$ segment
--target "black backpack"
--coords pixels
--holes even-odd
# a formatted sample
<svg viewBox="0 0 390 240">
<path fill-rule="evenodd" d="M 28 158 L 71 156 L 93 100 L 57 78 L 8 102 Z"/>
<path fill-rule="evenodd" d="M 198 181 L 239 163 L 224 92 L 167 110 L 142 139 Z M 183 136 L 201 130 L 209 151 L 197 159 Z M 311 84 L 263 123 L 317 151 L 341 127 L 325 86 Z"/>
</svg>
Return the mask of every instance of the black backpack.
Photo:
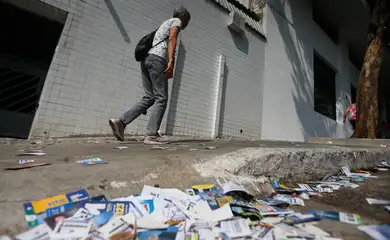
<svg viewBox="0 0 390 240">
<path fill-rule="evenodd" d="M 137 62 L 143 61 L 146 58 L 149 51 L 149 50 L 158 45 L 167 39 L 167 38 L 164 39 L 159 42 L 155 45 L 153 47 L 153 41 L 157 30 L 154 31 L 146 35 L 142 38 L 140 40 L 136 46 L 135 51 L 135 58 Z"/>
</svg>

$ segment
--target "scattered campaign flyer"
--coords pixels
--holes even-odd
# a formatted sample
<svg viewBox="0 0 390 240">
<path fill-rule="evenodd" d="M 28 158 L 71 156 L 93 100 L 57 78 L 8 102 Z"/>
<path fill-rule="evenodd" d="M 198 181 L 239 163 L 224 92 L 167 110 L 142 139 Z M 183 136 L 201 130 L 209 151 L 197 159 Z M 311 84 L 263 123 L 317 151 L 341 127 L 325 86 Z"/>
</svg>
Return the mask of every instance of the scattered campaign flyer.
<svg viewBox="0 0 390 240">
<path fill-rule="evenodd" d="M 84 166 L 88 166 L 101 164 L 105 164 L 108 163 L 103 160 L 99 158 L 90 158 L 92 159 L 88 159 L 76 161 L 78 163 Z"/>
<path fill-rule="evenodd" d="M 279 223 L 274 225 L 275 229 L 274 230 L 274 239 L 316 239 L 316 236 L 313 234 L 308 232 L 303 229 L 290 225 L 283 223 Z"/>
<path fill-rule="evenodd" d="M 135 223 L 136 219 L 135 215 L 131 213 L 123 216 L 117 216 L 112 219 L 99 229 L 99 231 L 104 238 L 107 239 L 116 234 L 123 232 L 130 232 L 134 237 L 136 230 Z"/>
<path fill-rule="evenodd" d="M 289 209 L 285 209 L 274 207 L 264 204 L 254 204 L 254 205 L 259 211 L 262 216 L 276 216 L 290 214 L 295 212 Z"/>
<path fill-rule="evenodd" d="M 386 224 L 388 225 L 373 225 L 363 226 L 359 226 L 358 229 L 364 232 L 372 238 L 376 240 L 386 240 L 390 239 L 390 225 Z"/>
<path fill-rule="evenodd" d="M 63 220 L 57 224 L 55 228 L 51 234 L 51 239 L 76 239 L 78 238 L 83 239 L 87 238 L 88 235 L 91 227 L 91 222 L 87 221 L 71 219 L 65 219 Z"/>
<path fill-rule="evenodd" d="M 213 192 L 217 191 L 217 190 L 213 184 L 204 184 L 200 185 L 193 185 L 192 188 L 195 194 L 198 194 L 202 192 L 206 192 L 215 191 Z"/>
<path fill-rule="evenodd" d="M 86 200 L 65 204 L 61 206 L 55 207 L 48 209 L 47 209 L 45 213 L 46 217 L 54 216 L 64 212 L 69 211 L 72 209 L 77 209 L 82 207 L 89 201 L 97 201 L 102 202 L 107 201 L 106 197 L 103 195 L 98 196 L 92 197 L 87 200 Z"/>
<path fill-rule="evenodd" d="M 302 223 L 317 221 L 321 220 L 321 217 L 315 214 L 306 214 L 298 213 L 295 213 L 285 216 L 285 219 L 280 222 L 282 222 L 289 225 L 294 225 Z"/>
<path fill-rule="evenodd" d="M 231 182 L 227 182 L 223 184 L 222 183 L 223 194 L 226 195 L 232 192 L 242 192 L 250 196 L 252 196 L 252 195 L 245 187 L 241 186 L 234 182 L 230 181 Z"/>
<path fill-rule="evenodd" d="M 53 231 L 57 224 L 58 224 L 65 219 L 69 218 L 75 215 L 78 210 L 77 208 L 71 208 L 66 211 L 58 214 L 56 215 L 46 217 L 44 220 L 49 227 L 50 227 Z"/>
<path fill-rule="evenodd" d="M 233 203 L 232 205 L 231 203 L 231 210 L 234 216 L 243 217 L 243 218 L 247 218 L 253 221 L 259 221 L 263 218 L 262 217 L 258 209 L 253 206 L 250 207 Z"/>
<path fill-rule="evenodd" d="M 137 237 L 138 240 L 148 240 L 153 239 L 158 240 L 175 240 L 179 230 L 177 227 L 171 226 L 169 228 L 162 230 L 151 230 L 142 232 L 138 232 Z"/>
<path fill-rule="evenodd" d="M 322 211 L 311 210 L 309 213 L 318 215 L 321 219 L 326 219 L 339 221 L 351 224 L 357 224 L 355 225 L 363 224 L 360 215 L 356 214 L 340 212 Z"/>
<path fill-rule="evenodd" d="M 250 236 L 252 232 L 246 219 L 240 218 L 236 219 L 234 219 L 226 221 L 222 221 L 220 224 L 221 231 L 227 234 L 229 238 L 234 238 Z"/>
<path fill-rule="evenodd" d="M 357 176 L 367 178 L 371 177 L 373 178 L 375 177 L 370 175 L 372 174 L 362 173 L 353 173 L 351 172 L 349 167 L 346 165 L 342 167 L 342 171 L 346 176 L 351 177 L 355 177 Z"/>
<path fill-rule="evenodd" d="M 29 230 L 16 236 L 15 237 L 16 240 L 32 240 L 30 239 L 39 240 L 49 240 L 51 231 L 50 227 L 44 223 Z"/>
<path fill-rule="evenodd" d="M 65 194 L 61 194 L 56 196 L 40 200 L 24 203 L 25 217 L 27 222 L 30 227 L 36 226 L 43 223 L 46 216 L 45 210 L 55 207 L 58 207 L 66 204 L 71 203 L 87 200 L 89 196 L 86 190 L 82 189 L 77 191 Z"/>
<path fill-rule="evenodd" d="M 252 230 L 252 239 L 256 240 L 273 239 L 272 233 L 272 229 L 274 228 L 267 226 L 259 226 Z M 269 237 L 271 238 L 268 238 Z"/>
<path fill-rule="evenodd" d="M 308 184 L 298 184 L 299 187 L 303 190 L 305 190 L 309 192 L 313 192 L 315 190 Z"/>
<path fill-rule="evenodd" d="M 385 205 L 390 204 L 390 200 L 375 199 L 373 198 L 366 198 L 366 199 L 369 204 L 378 205 Z"/>
<path fill-rule="evenodd" d="M 120 202 L 108 201 L 110 202 L 93 202 L 93 201 L 85 203 L 84 208 L 88 210 L 91 214 L 96 215 L 98 215 L 104 212 L 111 212 L 115 215 L 125 215 L 130 213 L 134 213 L 137 217 L 142 217 L 147 214 L 148 214 L 145 208 L 133 197 L 134 198 L 132 201 Z"/>
</svg>

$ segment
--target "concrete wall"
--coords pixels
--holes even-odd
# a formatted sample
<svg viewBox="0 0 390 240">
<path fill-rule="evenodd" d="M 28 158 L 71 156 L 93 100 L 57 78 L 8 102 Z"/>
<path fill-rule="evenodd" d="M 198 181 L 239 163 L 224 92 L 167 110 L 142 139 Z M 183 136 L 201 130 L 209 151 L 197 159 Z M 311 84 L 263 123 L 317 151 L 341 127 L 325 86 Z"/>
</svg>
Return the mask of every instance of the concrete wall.
<svg viewBox="0 0 390 240">
<path fill-rule="evenodd" d="M 193 17 L 187 29 L 182 32 L 178 55 L 174 81 L 170 82 L 171 100 L 161 131 L 177 135 L 192 135 L 212 137 L 217 113 L 215 107 L 220 104 L 217 92 L 218 67 L 220 54 L 226 55 L 226 61 L 223 96 L 226 100 L 221 109 L 219 126 L 223 135 L 250 137 L 261 137 L 262 77 L 264 65 L 265 44 L 261 37 L 251 30 L 246 29 L 244 35 L 240 37 L 228 30 L 226 23 L 228 12 L 209 0 L 147 0 L 120 1 L 116 0 L 41 0 L 69 13 L 47 77 L 31 136 L 41 136 L 45 131 L 53 137 L 83 134 L 109 134 L 108 118 L 116 117 L 142 97 L 143 91 L 141 86 L 139 64 L 134 60 L 133 53 L 136 44 L 140 38 L 156 28 L 162 21 L 170 17 L 174 8 L 182 4 L 189 9 Z M 128 127 L 127 132 L 133 134 L 143 134 L 148 117 L 142 116 Z"/>
<path fill-rule="evenodd" d="M 350 93 L 350 82 L 354 82 L 356 77 L 350 67 L 347 45 L 342 40 L 336 45 L 312 19 L 312 10 L 311 1 L 307 0 L 296 1 L 286 0 L 269 0 L 267 5 L 265 26 L 267 39 L 265 70 L 264 77 L 262 135 L 262 139 L 295 140 L 301 141 L 313 137 L 346 137 L 342 122 L 343 112 L 348 104 L 347 97 Z M 313 51 L 314 50 L 324 58 L 336 71 L 336 91 L 337 105 L 336 122 L 314 111 Z"/>
</svg>

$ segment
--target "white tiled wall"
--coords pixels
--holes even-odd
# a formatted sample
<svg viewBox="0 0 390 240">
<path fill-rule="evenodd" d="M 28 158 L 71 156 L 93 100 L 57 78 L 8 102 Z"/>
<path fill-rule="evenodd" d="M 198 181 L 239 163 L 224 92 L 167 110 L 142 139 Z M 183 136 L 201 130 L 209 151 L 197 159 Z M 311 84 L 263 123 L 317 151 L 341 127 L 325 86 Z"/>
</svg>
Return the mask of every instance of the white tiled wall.
<svg viewBox="0 0 390 240">
<path fill-rule="evenodd" d="M 161 131 L 176 135 L 190 135 L 211 137 L 215 126 L 218 76 L 218 61 L 221 54 L 226 55 L 224 101 L 221 108 L 220 134 L 225 136 L 250 137 L 278 140 L 304 140 L 310 137 L 345 137 L 341 115 L 347 104 L 346 97 L 350 92 L 349 82 L 356 82 L 356 70 L 351 67 L 347 56 L 348 51 L 345 43 L 336 44 L 312 21 L 311 0 L 270 0 L 265 11 L 264 27 L 266 31 L 266 41 L 251 30 L 245 29 L 245 33 L 240 37 L 226 28 L 228 12 L 210 0 L 131 0 L 42 0 L 45 2 L 69 12 L 65 27 L 49 72 L 31 136 L 41 136 L 44 131 L 55 137 L 79 134 L 106 134 L 110 132 L 107 120 L 111 117 L 116 117 L 142 97 L 143 91 L 141 86 L 139 66 L 132 56 L 135 45 L 140 38 L 154 29 L 164 20 L 170 17 L 174 8 L 183 4 L 193 14 L 190 24 L 181 35 L 174 82 L 170 82 L 171 93 L 168 111 L 162 125 Z M 313 53 L 314 49 L 336 69 L 337 122 L 314 111 Z M 128 127 L 127 133 L 143 134 L 149 116 L 142 116 Z M 118 26 L 108 8 L 111 2 L 124 28 Z"/>
<path fill-rule="evenodd" d="M 218 58 L 221 53 L 226 55 L 228 73 L 226 79 L 226 100 L 222 129 L 224 135 L 245 136 L 261 136 L 261 103 L 262 75 L 264 67 L 264 42 L 258 35 L 250 30 L 245 30 L 244 38 L 238 38 L 232 35 L 226 26 L 228 12 L 209 0 L 134 0 L 130 1 L 120 0 L 41 0 L 44 2 L 69 12 L 62 35 L 47 77 L 31 136 L 40 136 L 45 132 L 54 137 L 82 134 L 106 134 L 110 132 L 107 122 L 110 117 L 116 117 L 142 97 L 143 91 L 141 86 L 139 65 L 134 59 L 133 54 L 134 48 L 139 39 L 153 30 L 164 20 L 170 17 L 174 8 L 183 4 L 192 13 L 192 19 L 187 29 L 182 32 L 174 82 L 168 116 L 162 126 L 162 132 L 167 127 L 168 133 L 179 135 L 211 136 L 215 117 L 214 102 L 216 98 L 216 86 Z M 134 134 L 143 134 L 149 116 L 142 116 L 128 127 L 126 132 Z M 119 27 L 108 9 L 111 3 L 121 23 Z"/>
<path fill-rule="evenodd" d="M 277 140 L 295 140 L 302 141 L 312 137 L 346 137 L 342 122 L 342 113 L 347 105 L 345 96 L 351 92 L 349 82 L 355 82 L 355 77 L 350 72 L 347 47 L 343 42 L 337 45 L 328 37 L 312 19 L 311 1 L 307 0 L 294 1 L 290 0 L 269 0 L 266 12 L 266 27 L 267 43 L 266 47 L 263 98 L 262 129 L 262 138 Z M 337 114 L 337 122 L 314 111 L 313 53 L 313 48 L 337 71 L 336 82 Z"/>
</svg>

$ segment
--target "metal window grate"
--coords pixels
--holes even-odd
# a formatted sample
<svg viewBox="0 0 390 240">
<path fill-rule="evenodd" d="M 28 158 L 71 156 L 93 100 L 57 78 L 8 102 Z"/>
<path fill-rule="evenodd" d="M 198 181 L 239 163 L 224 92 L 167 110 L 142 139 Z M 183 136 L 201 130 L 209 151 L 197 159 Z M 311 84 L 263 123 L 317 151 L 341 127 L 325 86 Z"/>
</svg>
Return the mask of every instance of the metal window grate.
<svg viewBox="0 0 390 240">
<path fill-rule="evenodd" d="M 10 111 L 30 114 L 34 114 L 37 107 L 38 106 L 40 89 L 39 82 L 40 84 L 40 77 L 3 67 L 0 67 L 0 109 Z"/>
</svg>

